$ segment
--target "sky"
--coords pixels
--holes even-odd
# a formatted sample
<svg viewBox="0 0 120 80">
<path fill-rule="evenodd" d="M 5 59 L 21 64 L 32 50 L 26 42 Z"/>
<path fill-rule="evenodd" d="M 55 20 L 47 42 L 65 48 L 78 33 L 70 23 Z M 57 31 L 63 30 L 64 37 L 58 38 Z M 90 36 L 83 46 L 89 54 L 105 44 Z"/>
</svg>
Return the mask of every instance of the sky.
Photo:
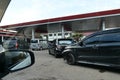
<svg viewBox="0 0 120 80">
<path fill-rule="evenodd" d="M 42 20 L 52 18 L 67 16 L 81 14 L 95 12 L 109 10 L 116 9 L 120 9 L 120 0 L 11 0 L 11 1 L 2 20 L 0 24 L 1 25 L 7 25 L 20 23 L 34 21 L 38 20 Z"/>
</svg>

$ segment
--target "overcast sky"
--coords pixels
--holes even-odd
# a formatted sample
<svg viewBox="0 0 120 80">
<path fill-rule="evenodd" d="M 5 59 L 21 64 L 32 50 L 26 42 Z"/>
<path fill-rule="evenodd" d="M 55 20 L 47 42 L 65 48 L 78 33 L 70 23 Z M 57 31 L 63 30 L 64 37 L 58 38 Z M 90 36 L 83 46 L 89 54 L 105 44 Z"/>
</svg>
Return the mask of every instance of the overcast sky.
<svg viewBox="0 0 120 80">
<path fill-rule="evenodd" d="M 11 3 L 10 3 L 6 12 L 0 24 L 1 25 L 6 25 L 19 23 L 33 21 L 45 19 L 58 17 L 65 16 L 74 15 L 78 14 L 89 13 L 99 11 L 109 10 L 116 9 L 120 9 L 120 0 L 11 0 Z"/>
</svg>

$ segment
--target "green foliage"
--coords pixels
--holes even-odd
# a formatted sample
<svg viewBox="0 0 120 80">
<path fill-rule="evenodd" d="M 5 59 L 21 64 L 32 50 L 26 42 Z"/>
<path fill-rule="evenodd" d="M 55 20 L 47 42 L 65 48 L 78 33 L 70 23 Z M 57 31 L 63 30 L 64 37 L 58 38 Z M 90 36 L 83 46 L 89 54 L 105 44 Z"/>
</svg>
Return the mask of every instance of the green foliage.
<svg viewBox="0 0 120 80">
<path fill-rule="evenodd" d="M 83 36 L 83 34 L 81 33 L 75 33 L 75 34 L 71 36 L 77 41 L 79 41 Z"/>
</svg>

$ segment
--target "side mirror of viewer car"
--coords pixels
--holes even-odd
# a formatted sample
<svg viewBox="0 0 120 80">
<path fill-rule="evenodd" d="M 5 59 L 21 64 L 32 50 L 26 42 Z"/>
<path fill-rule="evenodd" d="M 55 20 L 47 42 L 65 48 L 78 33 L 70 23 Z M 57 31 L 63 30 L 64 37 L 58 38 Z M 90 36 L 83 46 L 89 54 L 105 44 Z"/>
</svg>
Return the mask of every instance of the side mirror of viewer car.
<svg viewBox="0 0 120 80">
<path fill-rule="evenodd" d="M 8 74 L 8 73 L 18 71 L 28 67 L 34 64 L 35 61 L 33 52 L 29 51 L 21 50 L 10 50 L 0 53 L 0 78 L 1 78 Z"/>
</svg>

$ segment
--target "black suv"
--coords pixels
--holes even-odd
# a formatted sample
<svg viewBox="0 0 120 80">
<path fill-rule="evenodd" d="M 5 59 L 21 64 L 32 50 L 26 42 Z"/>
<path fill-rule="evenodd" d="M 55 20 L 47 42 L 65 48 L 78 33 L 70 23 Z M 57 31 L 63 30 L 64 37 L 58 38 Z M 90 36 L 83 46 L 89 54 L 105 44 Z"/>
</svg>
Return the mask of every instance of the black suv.
<svg viewBox="0 0 120 80">
<path fill-rule="evenodd" d="M 84 63 L 98 65 L 107 66 L 116 67 L 120 68 L 120 30 L 119 28 L 117 29 L 107 30 L 94 33 L 89 36 L 88 36 L 81 41 L 78 45 L 74 46 L 72 46 L 66 47 L 64 51 L 63 50 L 64 58 L 68 64 L 75 64 L 76 62 L 79 63 Z"/>
<path fill-rule="evenodd" d="M 76 42 L 72 39 L 68 38 L 59 38 L 61 39 L 56 39 L 50 42 L 49 43 L 48 45 L 49 49 L 48 47 L 49 54 L 51 54 L 55 56 L 57 59 L 57 57 L 62 56 L 62 52 L 65 48 L 65 47 L 69 45 L 72 45 Z"/>
</svg>

